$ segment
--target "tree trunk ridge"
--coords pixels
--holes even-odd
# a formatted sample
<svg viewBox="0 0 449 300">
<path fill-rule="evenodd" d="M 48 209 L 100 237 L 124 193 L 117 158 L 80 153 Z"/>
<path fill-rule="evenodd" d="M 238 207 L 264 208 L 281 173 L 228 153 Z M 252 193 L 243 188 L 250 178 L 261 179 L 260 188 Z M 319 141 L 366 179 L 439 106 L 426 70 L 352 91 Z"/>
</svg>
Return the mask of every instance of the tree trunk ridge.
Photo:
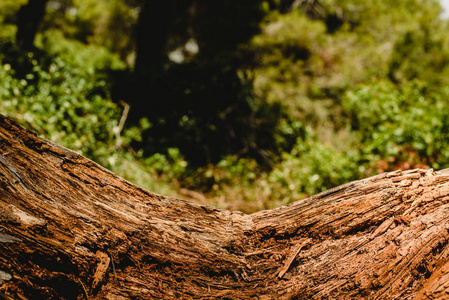
<svg viewBox="0 0 449 300">
<path fill-rule="evenodd" d="M 134 185 L 78 154 L 38 136 L 0 114 L 0 298 L 11 299 L 245 299 L 446 299 L 449 289 L 449 245 L 449 170 L 436 171 L 419 169 L 386 173 L 340 186 L 282 207 L 249 215 L 196 204 L 155 194 Z"/>
</svg>

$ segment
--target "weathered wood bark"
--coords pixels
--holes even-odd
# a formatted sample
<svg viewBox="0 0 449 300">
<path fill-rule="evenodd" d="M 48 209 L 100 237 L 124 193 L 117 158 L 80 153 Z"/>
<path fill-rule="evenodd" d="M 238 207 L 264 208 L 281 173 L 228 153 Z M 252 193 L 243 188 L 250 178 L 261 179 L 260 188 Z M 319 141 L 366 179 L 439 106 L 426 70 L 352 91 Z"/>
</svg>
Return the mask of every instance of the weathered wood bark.
<svg viewBox="0 0 449 300">
<path fill-rule="evenodd" d="M 0 291 L 4 299 L 150 299 L 157 298 L 188 299 L 192 298 L 215 299 L 219 298 L 238 299 L 417 299 L 433 298 L 447 299 L 449 274 L 449 171 L 416 170 L 388 173 L 344 185 L 280 208 L 248 215 L 199 205 L 154 194 L 124 180 L 76 153 L 38 137 L 14 122 L 0 116 Z"/>
</svg>

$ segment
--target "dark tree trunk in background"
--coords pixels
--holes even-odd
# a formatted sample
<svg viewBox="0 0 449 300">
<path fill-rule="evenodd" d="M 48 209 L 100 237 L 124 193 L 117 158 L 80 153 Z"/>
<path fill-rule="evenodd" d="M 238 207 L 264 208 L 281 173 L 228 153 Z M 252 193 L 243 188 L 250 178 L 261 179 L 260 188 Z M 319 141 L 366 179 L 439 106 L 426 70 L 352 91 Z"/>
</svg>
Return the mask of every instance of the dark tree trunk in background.
<svg viewBox="0 0 449 300">
<path fill-rule="evenodd" d="M 288 299 L 446 299 L 449 292 L 449 171 L 417 170 L 391 172 L 347 184 L 279 208 L 249 215 L 195 204 L 155 194 L 134 185 L 74 152 L 43 139 L 19 125 L 0 115 L 0 299 Z"/>
<path fill-rule="evenodd" d="M 171 17 L 170 8 L 171 4 L 171 0 L 162 1 L 146 0 L 139 15 L 136 31 L 136 49 L 135 72 L 136 78 L 142 79 L 146 79 L 160 68 L 165 62 L 167 58 L 166 52 L 166 48 L 168 36 L 168 28 Z"/>
<path fill-rule="evenodd" d="M 48 0 L 29 0 L 27 4 L 23 5 L 19 10 L 17 14 L 17 25 L 16 42 L 18 46 L 25 50 L 30 50 L 33 48 L 34 40 L 40 24 L 45 14 L 45 10 Z"/>
</svg>

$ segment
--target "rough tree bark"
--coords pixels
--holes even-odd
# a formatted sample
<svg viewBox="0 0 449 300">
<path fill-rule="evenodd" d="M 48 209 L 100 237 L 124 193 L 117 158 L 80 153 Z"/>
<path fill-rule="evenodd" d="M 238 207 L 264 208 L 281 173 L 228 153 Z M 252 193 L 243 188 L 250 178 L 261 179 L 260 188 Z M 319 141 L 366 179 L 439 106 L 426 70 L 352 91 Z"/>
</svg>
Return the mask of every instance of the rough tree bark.
<svg viewBox="0 0 449 300">
<path fill-rule="evenodd" d="M 449 171 L 415 170 L 387 173 L 341 186 L 286 206 L 249 215 L 195 204 L 154 194 L 130 183 L 74 152 L 45 140 L 6 118 L 0 117 L 0 298 L 9 299 L 146 299 L 160 298 L 247 299 L 447 299 L 449 274 Z"/>
</svg>

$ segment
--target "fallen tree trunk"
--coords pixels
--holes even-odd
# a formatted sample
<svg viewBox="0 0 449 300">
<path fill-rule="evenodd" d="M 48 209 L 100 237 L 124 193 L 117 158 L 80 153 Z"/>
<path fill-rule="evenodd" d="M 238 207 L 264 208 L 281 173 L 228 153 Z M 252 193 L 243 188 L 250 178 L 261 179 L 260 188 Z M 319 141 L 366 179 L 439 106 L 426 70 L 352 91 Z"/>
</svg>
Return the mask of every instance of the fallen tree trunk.
<svg viewBox="0 0 449 300">
<path fill-rule="evenodd" d="M 0 295 L 5 299 L 140 299 L 164 298 L 241 299 L 426 299 L 446 299 L 449 292 L 449 223 L 449 171 L 415 170 L 387 173 L 347 184 L 279 208 L 249 215 L 195 204 L 154 194 L 130 183 L 74 152 L 45 140 L 6 118 L 0 115 Z"/>
</svg>

